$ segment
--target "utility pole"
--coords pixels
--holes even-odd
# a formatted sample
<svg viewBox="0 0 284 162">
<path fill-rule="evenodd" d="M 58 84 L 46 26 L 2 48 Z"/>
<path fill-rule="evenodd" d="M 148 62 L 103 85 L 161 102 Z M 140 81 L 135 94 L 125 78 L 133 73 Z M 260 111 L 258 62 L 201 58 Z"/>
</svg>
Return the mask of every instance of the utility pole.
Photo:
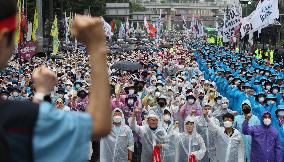
<svg viewBox="0 0 284 162">
<path fill-rule="evenodd" d="M 42 0 L 37 0 L 37 4 L 36 2 L 37 6 L 36 5 L 38 13 L 39 24 L 37 36 L 38 44 L 39 51 L 42 51 L 43 49 L 43 20 L 42 5 Z"/>
</svg>

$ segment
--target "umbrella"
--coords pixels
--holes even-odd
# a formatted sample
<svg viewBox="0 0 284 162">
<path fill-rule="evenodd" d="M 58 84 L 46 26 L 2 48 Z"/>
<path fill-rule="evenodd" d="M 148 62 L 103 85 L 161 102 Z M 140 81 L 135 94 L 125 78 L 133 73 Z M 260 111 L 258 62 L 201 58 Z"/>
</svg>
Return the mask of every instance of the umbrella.
<svg viewBox="0 0 284 162">
<path fill-rule="evenodd" d="M 141 69 L 143 67 L 140 63 L 136 62 L 128 61 L 121 61 L 119 62 L 118 62 L 114 64 L 113 64 L 111 68 L 114 69 L 126 71 L 132 71 Z"/>
<path fill-rule="evenodd" d="M 121 48 L 129 48 L 131 46 L 128 44 L 121 44 Z"/>
<path fill-rule="evenodd" d="M 55 55 L 53 55 L 49 58 L 54 59 L 63 59 L 63 57 L 61 56 Z"/>
<path fill-rule="evenodd" d="M 161 45 L 158 47 L 163 48 L 172 48 L 172 45 L 168 44 L 163 44 L 165 45 Z"/>
</svg>

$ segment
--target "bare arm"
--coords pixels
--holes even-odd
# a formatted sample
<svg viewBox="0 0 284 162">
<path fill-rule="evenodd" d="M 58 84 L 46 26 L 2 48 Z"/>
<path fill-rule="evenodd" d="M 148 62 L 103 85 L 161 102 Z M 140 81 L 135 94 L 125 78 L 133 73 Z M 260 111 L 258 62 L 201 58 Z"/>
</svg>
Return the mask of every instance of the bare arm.
<svg viewBox="0 0 284 162">
<path fill-rule="evenodd" d="M 110 97 L 110 91 L 108 75 L 107 68 L 107 49 L 106 45 L 104 32 L 102 23 L 101 18 L 91 18 L 87 16 L 76 16 L 73 25 L 73 33 L 76 38 L 80 41 L 86 44 L 88 53 L 90 57 L 90 66 L 92 71 L 91 74 L 92 83 L 90 89 L 90 99 L 88 107 L 88 111 L 91 115 L 93 119 L 93 137 L 99 138 L 107 135 L 111 130 L 111 120 Z"/>
</svg>

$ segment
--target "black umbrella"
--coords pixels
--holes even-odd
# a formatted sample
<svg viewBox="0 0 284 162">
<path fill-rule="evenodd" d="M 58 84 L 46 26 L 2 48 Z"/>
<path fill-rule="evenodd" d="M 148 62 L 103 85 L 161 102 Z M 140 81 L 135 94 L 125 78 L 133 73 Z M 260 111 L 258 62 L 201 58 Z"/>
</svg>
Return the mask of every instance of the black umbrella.
<svg viewBox="0 0 284 162">
<path fill-rule="evenodd" d="M 173 46 L 169 44 L 163 44 L 165 45 L 161 45 L 158 47 L 163 48 L 172 48 Z"/>
<path fill-rule="evenodd" d="M 53 55 L 49 58 L 54 59 L 63 59 L 63 57 L 61 56 L 55 55 Z"/>
<path fill-rule="evenodd" d="M 119 61 L 121 62 L 116 62 L 118 63 L 113 64 L 111 68 L 114 69 L 126 71 L 133 71 L 138 70 L 144 67 L 139 63 L 138 62 L 126 61 Z"/>
</svg>

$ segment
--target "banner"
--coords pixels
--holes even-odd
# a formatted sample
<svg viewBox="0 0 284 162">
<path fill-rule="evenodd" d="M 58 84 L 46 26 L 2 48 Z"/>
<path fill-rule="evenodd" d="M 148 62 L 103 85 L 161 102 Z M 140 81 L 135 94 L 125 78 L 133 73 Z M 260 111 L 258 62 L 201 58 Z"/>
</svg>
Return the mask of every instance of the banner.
<svg viewBox="0 0 284 162">
<path fill-rule="evenodd" d="M 241 29 L 241 33 L 242 37 L 243 37 L 248 34 L 262 29 L 266 27 L 271 24 L 274 24 L 276 19 L 280 18 L 279 17 L 278 0 L 264 0 L 263 2 L 259 2 L 259 3 L 255 11 L 248 16 L 243 19 Z"/>
<path fill-rule="evenodd" d="M 33 24 L 32 39 L 35 43 L 37 40 L 37 36 L 36 38 L 37 34 L 37 31 L 39 26 L 39 22 L 37 8 L 35 8 L 34 19 Z"/>
<path fill-rule="evenodd" d="M 161 161 L 160 152 L 160 148 L 156 146 L 154 146 L 152 157 L 152 162 L 163 162 Z"/>
<path fill-rule="evenodd" d="M 55 18 L 52 26 L 51 35 L 53 38 L 53 55 L 56 55 L 58 53 L 59 49 L 59 41 L 58 37 L 59 33 L 58 28 L 58 22 L 57 17 L 55 14 Z"/>
<path fill-rule="evenodd" d="M 196 158 L 195 155 L 190 155 L 189 158 L 188 162 L 196 162 Z"/>
<path fill-rule="evenodd" d="M 229 9 L 227 7 L 227 14 L 225 15 L 224 16 L 223 36 L 223 42 L 230 42 L 231 39 L 235 32 L 235 28 L 239 26 L 240 24 L 242 15 L 241 14 L 241 8 L 236 6 L 233 6 L 233 7 Z"/>
<path fill-rule="evenodd" d="M 21 25 L 22 11 L 21 13 L 22 9 L 21 1 L 23 0 L 18 0 L 17 5 L 18 10 L 17 13 L 17 17 L 16 15 L 17 19 L 16 33 L 15 36 L 15 42 L 17 45 L 20 41 Z"/>
<path fill-rule="evenodd" d="M 19 49 L 19 57 L 24 60 L 30 60 L 35 54 L 36 56 L 36 44 L 33 42 L 28 42 L 25 44 Z"/>
</svg>

